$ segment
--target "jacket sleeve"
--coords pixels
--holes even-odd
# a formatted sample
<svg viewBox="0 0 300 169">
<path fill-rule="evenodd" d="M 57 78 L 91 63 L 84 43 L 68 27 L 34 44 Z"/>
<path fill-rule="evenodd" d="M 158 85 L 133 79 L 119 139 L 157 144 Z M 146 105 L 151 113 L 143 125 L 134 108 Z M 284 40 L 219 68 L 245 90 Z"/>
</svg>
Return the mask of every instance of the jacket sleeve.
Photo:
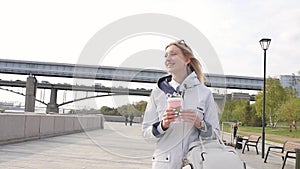
<svg viewBox="0 0 300 169">
<path fill-rule="evenodd" d="M 204 119 L 206 127 L 206 131 L 205 132 L 201 132 L 201 136 L 208 137 L 212 136 L 213 132 L 215 132 L 219 135 L 220 134 L 220 130 L 219 123 L 218 113 L 214 99 L 212 93 L 210 92 L 206 101 L 205 111 L 204 115 Z"/>
<path fill-rule="evenodd" d="M 161 121 L 159 120 L 159 116 L 157 111 L 157 107 L 155 101 L 155 91 L 152 91 L 150 98 L 150 99 L 147 104 L 146 111 L 145 109 L 144 117 L 142 125 L 142 134 L 146 141 L 151 142 L 155 142 L 159 140 L 159 138 L 166 132 L 162 129 L 161 125 Z"/>
</svg>

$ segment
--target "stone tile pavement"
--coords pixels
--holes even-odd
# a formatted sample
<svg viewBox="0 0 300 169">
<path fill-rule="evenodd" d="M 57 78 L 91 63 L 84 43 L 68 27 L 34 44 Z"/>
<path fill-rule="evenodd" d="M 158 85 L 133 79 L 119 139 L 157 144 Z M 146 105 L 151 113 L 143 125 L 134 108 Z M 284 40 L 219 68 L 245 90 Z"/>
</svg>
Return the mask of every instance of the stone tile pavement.
<svg viewBox="0 0 300 169">
<path fill-rule="evenodd" d="M 151 158 L 154 147 L 154 145 L 145 142 L 141 135 L 141 124 L 133 124 L 133 126 L 126 126 L 122 123 L 115 123 L 105 122 L 105 129 L 54 137 L 11 144 L 4 145 L 0 146 L 0 169 L 84 169 L 115 169 L 119 168 L 126 169 L 147 169 L 151 168 Z M 263 163 L 263 159 L 261 159 L 261 155 L 256 155 L 255 151 L 250 148 L 250 152 L 245 151 L 245 154 L 241 154 L 241 150 L 237 150 L 240 156 L 247 164 L 247 169 L 280 169 L 282 162 L 280 158 L 271 156 L 270 157 L 267 164 Z M 285 169 L 295 169 L 295 161 L 292 160 L 287 162 Z"/>
</svg>

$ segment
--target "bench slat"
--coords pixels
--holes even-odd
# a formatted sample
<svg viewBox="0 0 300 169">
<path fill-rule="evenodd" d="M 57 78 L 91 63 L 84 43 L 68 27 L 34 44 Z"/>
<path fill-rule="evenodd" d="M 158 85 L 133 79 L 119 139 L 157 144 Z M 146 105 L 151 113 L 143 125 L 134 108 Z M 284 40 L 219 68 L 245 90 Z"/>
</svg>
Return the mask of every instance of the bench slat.
<svg viewBox="0 0 300 169">
<path fill-rule="evenodd" d="M 261 136 L 254 135 L 250 135 L 248 139 L 248 141 L 258 142 L 258 141 L 260 137 Z"/>
<path fill-rule="evenodd" d="M 295 152 L 295 149 L 300 149 L 300 144 L 294 142 L 288 141 L 286 141 L 283 147 L 284 149 L 284 151 L 290 151 Z"/>
</svg>

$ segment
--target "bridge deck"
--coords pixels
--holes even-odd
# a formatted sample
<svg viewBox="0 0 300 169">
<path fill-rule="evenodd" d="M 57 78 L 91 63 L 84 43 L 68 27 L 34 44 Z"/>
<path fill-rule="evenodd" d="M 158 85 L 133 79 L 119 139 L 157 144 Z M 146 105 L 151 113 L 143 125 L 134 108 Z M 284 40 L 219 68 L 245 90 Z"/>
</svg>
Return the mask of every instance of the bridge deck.
<svg viewBox="0 0 300 169">
<path fill-rule="evenodd" d="M 141 69 L 118 67 L 99 66 L 85 65 L 81 65 L 62 63 L 54 63 L 44 62 L 28 61 L 16 60 L 0 59 L 0 73 L 13 74 L 18 74 L 40 76 L 60 77 L 69 78 L 95 79 L 101 80 L 133 82 L 156 83 L 159 77 L 167 74 L 166 71 L 150 69 Z M 263 79 L 258 77 L 235 76 L 231 75 L 211 74 L 205 74 L 206 78 L 205 83 L 208 87 L 225 88 L 236 89 L 257 90 L 261 90 L 263 83 Z"/>
</svg>

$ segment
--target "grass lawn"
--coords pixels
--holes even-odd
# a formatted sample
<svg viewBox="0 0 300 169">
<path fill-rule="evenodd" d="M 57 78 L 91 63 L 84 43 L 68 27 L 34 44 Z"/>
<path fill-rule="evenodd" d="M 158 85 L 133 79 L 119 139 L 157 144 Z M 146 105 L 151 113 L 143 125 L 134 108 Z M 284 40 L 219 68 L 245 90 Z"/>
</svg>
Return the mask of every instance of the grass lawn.
<svg viewBox="0 0 300 169">
<path fill-rule="evenodd" d="M 282 143 L 286 140 L 293 140 L 299 142 L 300 142 L 300 130 L 299 126 L 297 131 L 294 130 L 294 128 L 292 132 L 290 132 L 288 127 L 280 126 L 279 126 L 275 128 L 267 127 L 265 127 L 266 140 L 272 141 L 275 142 Z M 257 133 L 257 135 L 261 135 L 262 133 L 262 127 L 241 126 L 240 126 L 239 125 L 238 131 L 238 135 L 247 136 L 251 133 Z M 229 125 L 225 125 L 222 129 L 226 132 L 232 132 L 232 130 L 230 126 Z"/>
</svg>

